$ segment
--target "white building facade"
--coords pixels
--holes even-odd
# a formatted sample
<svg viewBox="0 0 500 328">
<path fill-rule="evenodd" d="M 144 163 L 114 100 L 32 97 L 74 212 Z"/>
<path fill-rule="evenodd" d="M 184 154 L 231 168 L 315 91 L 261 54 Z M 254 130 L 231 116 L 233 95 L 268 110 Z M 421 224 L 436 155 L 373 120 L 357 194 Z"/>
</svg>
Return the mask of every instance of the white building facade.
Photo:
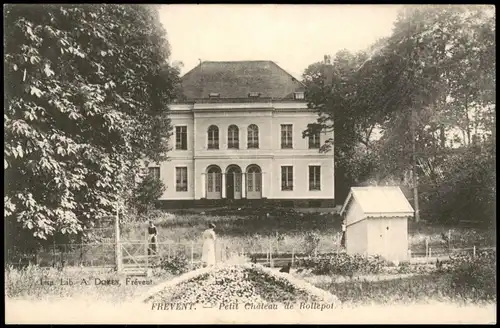
<svg viewBox="0 0 500 328">
<path fill-rule="evenodd" d="M 320 148 L 327 139 L 333 138 L 333 133 L 315 133 L 303 139 L 303 133 L 309 125 L 317 122 L 318 113 L 309 108 L 304 100 L 304 86 L 272 62 L 259 61 L 255 62 L 204 62 L 183 77 L 183 87 L 187 100 L 169 106 L 173 134 L 170 141 L 172 148 L 167 161 L 157 164 L 149 163 L 150 171 L 164 182 L 166 190 L 159 201 L 169 207 L 190 207 L 198 203 L 213 204 L 231 202 L 242 203 L 263 200 L 286 206 L 311 207 L 334 207 L 334 169 L 333 150 L 320 153 Z"/>
</svg>

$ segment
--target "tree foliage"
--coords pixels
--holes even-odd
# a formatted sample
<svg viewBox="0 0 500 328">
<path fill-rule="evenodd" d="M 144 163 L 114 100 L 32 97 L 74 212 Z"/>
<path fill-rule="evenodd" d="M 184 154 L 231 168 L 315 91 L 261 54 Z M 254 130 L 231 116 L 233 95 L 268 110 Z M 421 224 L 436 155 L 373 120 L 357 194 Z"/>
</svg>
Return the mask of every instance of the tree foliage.
<svg viewBox="0 0 500 328">
<path fill-rule="evenodd" d="M 171 133 L 167 105 L 173 98 L 178 80 L 178 71 L 167 64 L 169 48 L 165 33 L 154 10 L 144 5 L 82 4 L 67 5 L 9 5 L 5 7 L 4 16 L 6 29 L 4 39 L 5 58 L 4 62 L 5 84 L 4 116 L 5 136 L 4 160 L 5 172 L 4 214 L 11 233 L 27 233 L 39 239 L 65 234 L 77 234 L 101 217 L 114 212 L 116 203 L 130 182 L 129 178 L 141 157 L 156 161 L 165 160 L 168 149 L 167 140 Z"/>
<path fill-rule="evenodd" d="M 427 196 L 444 197 L 443 193 L 436 193 L 437 183 L 432 182 L 436 175 L 441 177 L 441 185 L 446 184 L 457 186 L 472 180 L 457 172 L 465 170 L 480 180 L 481 171 L 469 162 L 450 161 L 457 152 L 453 148 L 460 147 L 474 148 L 480 142 L 488 168 L 494 155 L 491 145 L 495 143 L 494 112 L 496 107 L 495 86 L 495 34 L 494 15 L 488 7 L 476 6 L 420 6 L 404 8 L 395 22 L 392 34 L 386 38 L 379 40 L 366 51 L 355 53 L 340 51 L 333 57 L 325 56 L 324 61 L 310 65 L 304 73 L 304 81 L 307 87 L 306 96 L 311 106 L 319 110 L 319 126 L 325 130 L 334 129 L 336 172 L 336 181 L 343 180 L 350 185 L 362 183 L 370 178 L 380 181 L 389 178 L 409 187 L 417 182 L 411 173 L 411 159 L 413 154 L 411 128 L 415 128 L 415 141 L 419 180 Z M 474 183 L 478 194 L 491 188 Z M 473 209 L 471 202 L 467 202 L 468 209 Z M 428 206 L 435 202 L 429 199 Z M 463 176 L 462 182 L 455 181 Z"/>
<path fill-rule="evenodd" d="M 152 175 L 148 174 L 138 183 L 136 187 L 133 191 L 131 199 L 131 205 L 137 210 L 138 214 L 142 214 L 147 212 L 150 208 L 154 206 L 154 202 L 160 198 L 166 189 L 166 188 L 162 181 L 156 178 Z"/>
</svg>

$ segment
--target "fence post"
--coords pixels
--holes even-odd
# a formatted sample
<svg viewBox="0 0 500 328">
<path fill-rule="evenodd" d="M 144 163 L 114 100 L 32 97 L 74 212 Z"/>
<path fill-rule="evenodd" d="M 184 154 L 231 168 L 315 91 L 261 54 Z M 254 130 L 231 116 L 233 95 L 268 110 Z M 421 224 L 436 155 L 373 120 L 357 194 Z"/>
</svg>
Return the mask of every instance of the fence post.
<svg viewBox="0 0 500 328">
<path fill-rule="evenodd" d="M 149 243 L 148 237 L 148 233 L 147 228 L 144 232 L 145 238 L 145 244 L 144 250 L 145 248 L 146 264 L 146 269 L 149 268 L 149 261 L 148 246 L 149 248 L 148 241 Z"/>
<path fill-rule="evenodd" d="M 272 257 L 272 246 L 270 243 L 269 248 L 269 253 L 270 263 L 270 267 L 273 268 L 274 266 L 274 265 Z"/>
<path fill-rule="evenodd" d="M 168 260 L 170 260 L 171 256 L 171 242 L 169 242 L 168 245 Z"/>
<path fill-rule="evenodd" d="M 194 264 L 194 242 L 191 242 L 191 266 L 195 265 Z"/>
<path fill-rule="evenodd" d="M 426 238 L 425 240 L 426 254 L 425 252 L 427 258 L 428 256 L 429 258 L 429 249 L 428 238 Z"/>
<path fill-rule="evenodd" d="M 115 232 L 115 263 L 117 272 L 121 272 L 123 267 L 123 261 L 121 251 L 120 237 L 119 220 L 119 209 L 117 208 L 115 220 L 115 228 L 114 226 Z M 82 251 L 83 249 L 83 244 L 82 246 Z M 83 256 L 83 251 L 82 254 Z"/>
<path fill-rule="evenodd" d="M 224 247 L 222 242 L 221 241 L 217 241 L 217 245 L 219 246 L 218 250 L 220 258 L 220 262 L 224 262 L 225 261 L 224 256 Z"/>
<path fill-rule="evenodd" d="M 474 244 L 473 249 L 473 257 L 476 257 L 476 247 Z"/>
<path fill-rule="evenodd" d="M 82 266 L 83 266 L 84 262 L 83 253 L 83 244 L 79 244 L 80 254 L 79 261 L 79 265 Z"/>
<path fill-rule="evenodd" d="M 429 249 L 429 258 L 432 257 L 432 250 L 430 246 Z"/>
<path fill-rule="evenodd" d="M 292 248 L 291 264 L 292 268 L 294 264 L 294 248 Z"/>
<path fill-rule="evenodd" d="M 56 263 L 56 254 L 55 239 L 53 242 L 53 249 L 52 253 L 53 257 L 52 255 L 53 261 L 52 261 L 53 263 L 53 267 L 55 267 Z"/>
<path fill-rule="evenodd" d="M 223 260 L 223 261 L 227 261 L 229 257 L 229 255 L 227 251 L 227 249 L 224 242 L 222 242 L 221 245 L 221 252 Z"/>
</svg>

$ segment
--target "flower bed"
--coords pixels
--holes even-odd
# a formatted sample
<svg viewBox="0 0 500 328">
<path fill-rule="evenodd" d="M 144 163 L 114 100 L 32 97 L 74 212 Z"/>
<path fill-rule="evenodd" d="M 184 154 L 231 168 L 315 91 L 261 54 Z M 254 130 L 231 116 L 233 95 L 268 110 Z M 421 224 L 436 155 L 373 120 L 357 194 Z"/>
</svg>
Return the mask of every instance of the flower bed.
<svg viewBox="0 0 500 328">
<path fill-rule="evenodd" d="M 298 258 L 296 262 L 296 267 L 304 269 L 309 269 L 313 274 L 322 275 L 332 274 L 339 275 L 352 276 L 356 274 L 376 274 L 381 273 L 386 263 L 380 256 L 373 256 L 367 257 L 355 254 L 356 255 L 350 255 L 346 253 L 336 253 L 332 254 L 322 255 L 315 257 Z"/>
<path fill-rule="evenodd" d="M 187 279 L 180 279 L 175 283 L 168 286 L 152 295 L 145 298 L 144 302 L 167 302 L 201 304 L 224 304 L 247 303 L 259 304 L 274 303 L 319 302 L 338 303 L 338 299 L 333 295 L 323 290 L 317 288 L 304 281 L 259 265 L 251 264 L 238 264 L 234 265 L 225 265 L 207 270 L 201 270 L 196 274 L 189 273 Z"/>
</svg>

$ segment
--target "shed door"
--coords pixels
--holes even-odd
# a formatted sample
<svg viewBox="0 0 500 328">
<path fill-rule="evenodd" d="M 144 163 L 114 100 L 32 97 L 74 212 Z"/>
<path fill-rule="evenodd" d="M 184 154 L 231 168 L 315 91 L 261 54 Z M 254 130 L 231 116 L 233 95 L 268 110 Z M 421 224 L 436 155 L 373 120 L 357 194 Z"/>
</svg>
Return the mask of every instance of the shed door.
<svg viewBox="0 0 500 328">
<path fill-rule="evenodd" d="M 368 221 L 370 240 L 369 242 L 370 246 L 370 250 L 369 254 L 374 255 L 378 255 L 384 258 L 388 258 L 391 251 L 391 247 L 398 247 L 391 242 L 391 232 L 390 220 L 383 218 L 377 218 L 375 219 L 369 219 Z"/>
<path fill-rule="evenodd" d="M 383 255 L 386 259 L 390 259 L 390 246 L 391 248 L 390 241 L 391 229 L 390 224 L 390 220 L 385 219 L 384 221 L 383 228 Z M 398 245 L 394 245 L 395 248 Z"/>
</svg>

